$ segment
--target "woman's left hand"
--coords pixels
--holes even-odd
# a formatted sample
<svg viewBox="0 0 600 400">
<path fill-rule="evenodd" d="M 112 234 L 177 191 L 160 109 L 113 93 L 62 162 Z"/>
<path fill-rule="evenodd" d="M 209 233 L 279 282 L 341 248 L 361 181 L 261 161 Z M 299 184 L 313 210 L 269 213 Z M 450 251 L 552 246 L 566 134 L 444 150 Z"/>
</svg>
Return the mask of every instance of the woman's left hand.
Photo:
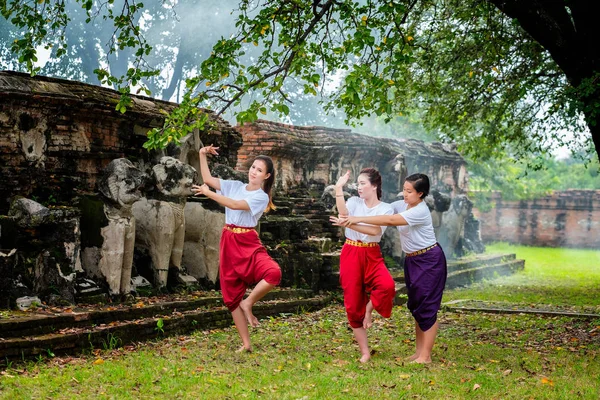
<svg viewBox="0 0 600 400">
<path fill-rule="evenodd" d="M 212 190 L 205 184 L 202 185 L 193 185 L 191 189 L 191 190 L 196 196 L 199 195 L 205 195 Z"/>
</svg>

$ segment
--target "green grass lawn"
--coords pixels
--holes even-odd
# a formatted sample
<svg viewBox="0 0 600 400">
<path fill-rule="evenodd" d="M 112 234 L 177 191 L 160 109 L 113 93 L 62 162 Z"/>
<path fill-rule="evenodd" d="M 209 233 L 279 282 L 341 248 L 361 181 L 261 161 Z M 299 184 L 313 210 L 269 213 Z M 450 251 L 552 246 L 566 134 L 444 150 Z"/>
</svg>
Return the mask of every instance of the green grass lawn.
<svg viewBox="0 0 600 400">
<path fill-rule="evenodd" d="M 414 344 L 413 321 L 405 307 L 395 307 L 391 319 L 376 318 L 369 335 L 374 354 L 367 366 L 357 363 L 359 352 L 348 327 L 342 305 L 335 304 L 319 311 L 262 320 L 261 327 L 251 330 L 256 352 L 249 354 L 238 354 L 239 340 L 233 328 L 206 331 L 113 350 L 97 350 L 83 357 L 55 357 L 36 362 L 12 365 L 0 373 L 0 398 L 5 399 L 93 399 L 368 399 L 530 399 L 598 399 L 600 383 L 600 320 L 584 320 L 565 317 L 440 312 L 441 329 L 434 351 L 434 363 L 425 366 L 407 363 L 403 359 L 412 353 Z M 444 299 L 475 298 L 486 300 L 532 303 L 545 299 L 558 304 L 598 305 L 600 298 L 589 293 L 600 280 L 599 253 L 568 250 L 564 259 L 556 250 L 490 245 L 490 251 L 517 252 L 517 257 L 526 259 L 525 271 L 512 277 L 500 279 L 501 287 L 488 282 L 476 288 L 448 291 Z"/>
<path fill-rule="evenodd" d="M 487 253 L 494 254 L 515 253 L 517 258 L 525 260 L 525 267 L 523 271 L 507 277 L 502 277 L 488 282 L 480 283 L 464 289 L 458 289 L 445 292 L 444 301 L 459 299 L 466 299 L 496 301 L 503 301 L 528 304 L 551 304 L 555 305 L 592 308 L 600 306 L 600 251 L 576 249 L 529 247 L 525 246 L 513 246 L 503 242 L 487 246 Z"/>
</svg>

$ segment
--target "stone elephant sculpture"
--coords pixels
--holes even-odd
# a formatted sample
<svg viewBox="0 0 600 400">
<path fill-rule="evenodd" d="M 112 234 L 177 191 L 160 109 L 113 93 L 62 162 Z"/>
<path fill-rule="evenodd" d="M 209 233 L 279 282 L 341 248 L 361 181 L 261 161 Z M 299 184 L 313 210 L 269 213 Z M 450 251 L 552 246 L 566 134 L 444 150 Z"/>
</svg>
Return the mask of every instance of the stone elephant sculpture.
<svg viewBox="0 0 600 400">
<path fill-rule="evenodd" d="M 452 198 L 451 205 L 448 211 L 442 215 L 442 222 L 438 229 L 438 241 L 444 250 L 447 257 L 453 256 L 457 251 L 457 247 L 463 234 L 465 222 L 468 217 L 471 213 L 473 205 L 472 201 L 468 199 L 467 195 L 460 194 Z"/>
<path fill-rule="evenodd" d="M 136 221 L 132 211 L 132 204 L 141 198 L 140 188 L 145 184 L 146 175 L 125 158 L 120 158 L 110 162 L 103 172 L 98 184 L 98 188 L 104 203 L 105 224 L 101 227 L 102 245 L 100 250 L 98 266 L 98 274 L 105 278 L 110 293 L 113 296 L 130 294 L 131 288 L 131 276 L 136 230 Z"/>
<path fill-rule="evenodd" d="M 191 188 L 198 175 L 194 168 L 172 157 L 162 157 L 159 163 L 152 168 L 152 175 L 154 179 L 156 192 L 153 198 L 144 198 L 133 204 L 132 210 L 138 224 L 138 231 L 136 237 L 136 247 L 147 250 L 151 259 L 155 287 L 162 288 L 167 286 L 170 269 L 179 283 L 190 284 L 197 282 L 194 278 L 184 273 L 182 266 L 182 258 L 185 234 L 185 217 L 184 210 L 186 202 L 186 197 L 192 195 Z"/>
</svg>

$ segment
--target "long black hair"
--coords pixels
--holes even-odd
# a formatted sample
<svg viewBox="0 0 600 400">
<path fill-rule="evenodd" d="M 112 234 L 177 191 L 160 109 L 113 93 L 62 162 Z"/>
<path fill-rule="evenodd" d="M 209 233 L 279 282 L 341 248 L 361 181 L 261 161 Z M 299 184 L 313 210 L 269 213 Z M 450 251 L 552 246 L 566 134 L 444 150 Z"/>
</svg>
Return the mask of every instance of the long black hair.
<svg viewBox="0 0 600 400">
<path fill-rule="evenodd" d="M 380 200 L 382 195 L 382 179 L 381 175 L 377 169 L 373 168 L 365 168 L 360 171 L 359 175 L 364 174 L 367 176 L 370 183 L 377 186 L 376 193 L 377 191 L 377 196 L 378 200 Z"/>
<path fill-rule="evenodd" d="M 253 161 L 259 160 L 264 162 L 266 166 L 268 175 L 270 174 L 268 178 L 264 181 L 263 185 L 263 189 L 269 198 L 269 202 L 264 212 L 277 209 L 273 203 L 272 198 L 272 189 L 275 179 L 275 174 L 274 167 L 272 159 L 268 156 L 264 155 L 258 155 Z"/>
<path fill-rule="evenodd" d="M 407 177 L 405 180 L 406 181 L 410 182 L 413 186 L 417 193 L 422 192 L 421 199 L 425 198 L 429 194 L 430 188 L 430 184 L 428 176 L 424 174 L 419 173 L 415 173 Z"/>
</svg>

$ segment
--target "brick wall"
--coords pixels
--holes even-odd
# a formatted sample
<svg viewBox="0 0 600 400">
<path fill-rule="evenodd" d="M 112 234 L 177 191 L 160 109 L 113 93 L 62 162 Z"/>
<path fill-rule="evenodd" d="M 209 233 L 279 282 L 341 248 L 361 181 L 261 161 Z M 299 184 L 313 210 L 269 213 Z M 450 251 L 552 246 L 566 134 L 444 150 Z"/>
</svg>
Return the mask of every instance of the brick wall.
<svg viewBox="0 0 600 400">
<path fill-rule="evenodd" d="M 313 184 L 321 186 L 335 183 L 337 179 L 345 170 L 350 169 L 354 181 L 361 168 L 368 167 L 375 167 L 382 173 L 384 195 L 394 196 L 402 190 L 403 181 L 407 174 L 418 172 L 428 174 L 433 187 L 452 194 L 464 193 L 467 188 L 466 164 L 462 156 L 452 148 L 439 143 L 427 144 L 418 140 L 406 140 L 368 137 L 343 129 L 333 129 L 321 127 L 301 127 L 263 120 L 259 120 L 254 123 L 235 127 L 242 134 L 243 145 L 238 152 L 237 170 L 247 171 L 255 155 L 264 154 L 272 157 L 276 168 L 276 182 L 277 188 L 284 191 Z"/>
<path fill-rule="evenodd" d="M 570 190 L 562 192 L 555 192 L 549 196 L 528 201 L 504 201 L 500 193 L 495 193 L 491 199 L 493 209 L 488 212 L 474 211 L 475 215 L 481 220 L 481 236 L 484 241 L 502 241 L 537 246 L 591 248 L 600 249 L 600 190 Z"/>
<path fill-rule="evenodd" d="M 112 159 L 126 157 L 133 161 L 140 160 L 150 161 L 156 154 L 149 153 L 142 147 L 148 131 L 163 124 L 164 112 L 172 110 L 176 104 L 132 95 L 133 104 L 124 115 L 114 109 L 121 95 L 113 90 L 73 81 L 2 71 L 0 75 L 0 174 L 0 214 L 6 214 L 11 196 L 19 195 L 36 199 L 41 202 L 68 204 L 78 193 L 92 193 L 96 191 L 96 182 L 101 171 Z M 209 133 L 202 133 L 201 138 L 217 145 L 241 140 L 233 128 L 223 120 L 217 120 L 217 128 Z M 237 146 L 224 144 L 225 154 L 219 162 L 235 164 Z"/>
</svg>

